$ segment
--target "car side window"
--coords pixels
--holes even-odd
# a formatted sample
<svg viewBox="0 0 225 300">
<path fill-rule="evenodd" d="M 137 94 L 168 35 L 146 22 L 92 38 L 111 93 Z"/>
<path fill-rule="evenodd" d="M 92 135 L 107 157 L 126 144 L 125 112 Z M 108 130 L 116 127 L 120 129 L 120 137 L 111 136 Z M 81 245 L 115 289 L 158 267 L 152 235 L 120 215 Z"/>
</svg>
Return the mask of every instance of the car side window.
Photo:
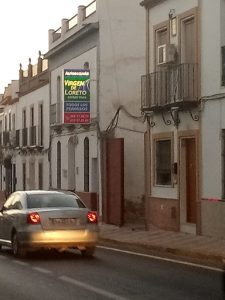
<svg viewBox="0 0 225 300">
<path fill-rule="evenodd" d="M 17 196 L 16 194 L 12 202 L 11 209 L 16 209 L 21 210 L 23 208 L 22 204 L 20 200 L 20 195 L 17 194 Z"/>
<path fill-rule="evenodd" d="M 15 196 L 13 193 L 12 195 L 10 195 L 8 199 L 6 201 L 3 207 L 4 210 L 8 210 L 12 208 L 12 203 Z"/>
</svg>

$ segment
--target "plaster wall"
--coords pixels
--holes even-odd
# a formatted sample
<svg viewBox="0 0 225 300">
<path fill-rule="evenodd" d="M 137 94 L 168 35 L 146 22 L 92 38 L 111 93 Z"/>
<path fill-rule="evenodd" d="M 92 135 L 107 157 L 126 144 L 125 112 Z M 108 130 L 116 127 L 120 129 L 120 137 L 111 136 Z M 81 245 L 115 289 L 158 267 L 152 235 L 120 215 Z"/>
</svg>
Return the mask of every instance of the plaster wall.
<svg viewBox="0 0 225 300">
<path fill-rule="evenodd" d="M 144 193 L 144 133 L 146 126 L 141 118 L 140 106 L 141 100 L 141 77 L 145 72 L 145 11 L 140 5 L 140 1 L 136 0 L 132 1 L 128 0 L 121 1 L 117 0 L 99 1 L 98 2 L 99 36 L 99 64 L 100 68 L 99 79 L 99 109 L 100 127 L 102 131 L 106 131 L 116 112 L 120 107 L 118 122 L 114 133 L 116 138 L 124 138 L 124 164 L 125 162 L 124 175 L 125 182 L 124 191 L 126 200 L 136 201 L 140 202 Z M 139 119 L 134 117 L 140 117 Z"/>
<path fill-rule="evenodd" d="M 28 128 L 31 126 L 30 113 L 30 108 L 34 106 L 34 126 L 38 126 L 38 108 L 39 104 L 43 103 L 43 117 L 44 121 L 43 140 L 43 149 L 45 150 L 49 148 L 49 86 L 48 84 L 24 96 L 22 96 L 16 106 L 17 113 L 16 114 L 16 129 L 22 129 L 22 112 L 24 108 L 26 111 L 27 122 L 26 124 Z M 49 186 L 49 169 L 48 152 L 44 151 L 43 153 L 29 155 L 25 155 L 18 151 L 15 155 L 14 160 L 16 164 L 17 190 L 23 189 L 23 180 L 22 176 L 23 172 L 22 164 L 26 162 L 26 188 L 29 189 L 33 188 L 38 189 L 38 165 L 41 161 L 43 165 L 43 188 L 48 190 Z M 30 165 L 32 163 L 34 163 L 34 175 L 32 171 L 31 173 Z M 29 130 L 28 132 L 28 145 L 29 143 Z"/>
<path fill-rule="evenodd" d="M 217 94 L 225 91 L 225 87 L 221 87 L 221 45 L 224 45 L 225 40 L 223 27 L 220 26 L 224 24 L 225 7 L 224 0 L 211 1 L 209 0 L 201 1 L 202 5 L 201 30 L 201 62 L 202 70 L 201 68 L 202 80 L 201 84 L 202 88 L 202 92 L 201 93 L 203 97 Z M 211 41 L 213 36 L 213 42 Z"/>
<path fill-rule="evenodd" d="M 222 149 L 221 140 L 221 129 L 225 127 L 225 122 L 223 117 L 225 113 L 225 103 L 220 100 L 212 100 L 205 105 L 203 114 L 204 116 L 202 119 L 202 174 L 203 178 L 202 189 L 202 198 L 222 198 L 222 163 L 222 157 L 221 153 Z"/>
<path fill-rule="evenodd" d="M 87 136 L 89 140 L 89 151 L 90 149 L 89 158 L 89 165 L 90 169 L 89 178 L 89 186 L 91 192 L 96 192 L 96 185 L 98 185 L 98 172 L 92 172 L 93 168 L 96 168 L 93 165 L 93 159 L 97 159 L 97 136 L 95 131 L 87 131 L 85 132 L 77 133 L 76 144 L 74 145 L 75 149 L 75 162 L 74 166 L 75 172 L 75 182 L 74 186 L 76 191 L 84 191 L 84 140 Z M 62 135 L 58 136 L 55 136 L 52 141 L 52 187 L 57 188 L 57 143 L 60 142 L 62 151 L 61 160 L 61 189 L 68 189 L 68 165 L 69 161 L 68 152 L 68 143 L 70 135 Z"/>
<path fill-rule="evenodd" d="M 171 9 L 175 9 L 175 15 L 178 15 L 198 6 L 198 0 L 178 0 L 180 1 L 174 0 L 168 0 L 156 6 L 151 9 L 149 15 L 149 22 L 150 38 L 149 42 L 150 62 L 150 70 L 154 70 L 154 63 L 155 63 L 153 54 L 154 52 L 154 40 L 153 27 L 156 25 L 169 20 L 169 13 Z M 174 38 L 172 38 L 171 43 L 173 43 L 177 44 L 178 42 L 178 35 Z"/>
<path fill-rule="evenodd" d="M 60 76 L 61 80 L 64 80 L 63 79 L 63 70 L 68 68 L 69 69 L 82 69 L 84 65 L 85 62 L 89 62 L 90 72 L 90 88 L 91 92 L 90 96 L 90 100 L 91 118 L 96 118 L 97 116 L 97 61 L 96 63 L 97 55 L 97 51 L 96 47 L 94 47 L 87 51 L 77 57 L 74 57 L 65 63 L 59 66 L 56 66 L 53 71 L 52 69 L 51 76 L 51 104 L 57 103 L 57 77 Z M 63 89 L 62 92 L 62 98 L 60 99 L 63 99 Z M 62 53 L 62 58 L 64 55 L 64 53 Z M 61 81 L 61 85 L 62 84 L 64 83 Z"/>
</svg>

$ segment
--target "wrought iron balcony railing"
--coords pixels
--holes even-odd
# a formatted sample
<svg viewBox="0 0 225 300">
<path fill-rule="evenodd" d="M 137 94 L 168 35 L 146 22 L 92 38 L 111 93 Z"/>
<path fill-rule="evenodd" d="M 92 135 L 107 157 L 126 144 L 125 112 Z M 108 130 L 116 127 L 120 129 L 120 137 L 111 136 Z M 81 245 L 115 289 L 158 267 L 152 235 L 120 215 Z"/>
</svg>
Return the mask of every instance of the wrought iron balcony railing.
<svg viewBox="0 0 225 300">
<path fill-rule="evenodd" d="M 178 106 L 182 109 L 183 108 L 197 105 L 198 97 L 198 69 L 197 64 L 191 63 L 183 63 L 185 64 L 174 65 L 163 68 L 159 71 L 142 76 L 141 85 L 141 102 L 142 110 L 160 110 L 167 108 L 167 107 Z"/>
</svg>

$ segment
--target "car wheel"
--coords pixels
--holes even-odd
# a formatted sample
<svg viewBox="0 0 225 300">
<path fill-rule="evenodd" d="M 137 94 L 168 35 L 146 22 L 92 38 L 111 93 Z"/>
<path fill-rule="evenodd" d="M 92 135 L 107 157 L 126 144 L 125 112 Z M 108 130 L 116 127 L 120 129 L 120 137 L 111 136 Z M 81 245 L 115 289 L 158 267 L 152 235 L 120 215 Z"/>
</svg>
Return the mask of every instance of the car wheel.
<svg viewBox="0 0 225 300">
<path fill-rule="evenodd" d="M 95 251 L 95 247 L 87 247 L 86 249 L 82 250 L 81 251 L 82 256 L 85 257 L 92 257 L 93 256 Z"/>
<path fill-rule="evenodd" d="M 26 256 L 26 250 L 22 248 L 20 244 L 16 233 L 14 233 L 12 239 L 12 248 L 13 254 L 15 257 L 22 258 Z"/>
</svg>

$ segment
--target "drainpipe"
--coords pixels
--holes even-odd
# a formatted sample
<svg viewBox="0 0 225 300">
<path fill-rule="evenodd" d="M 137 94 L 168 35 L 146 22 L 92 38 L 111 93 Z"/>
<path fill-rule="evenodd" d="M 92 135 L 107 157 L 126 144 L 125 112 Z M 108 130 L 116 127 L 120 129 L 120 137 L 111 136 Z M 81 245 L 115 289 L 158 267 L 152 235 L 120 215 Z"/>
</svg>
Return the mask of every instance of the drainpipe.
<svg viewBox="0 0 225 300">
<path fill-rule="evenodd" d="M 98 211 L 100 218 L 101 219 L 102 219 L 103 213 L 103 178 L 102 174 L 103 170 L 103 151 L 102 138 L 100 124 L 100 115 L 99 106 L 100 108 L 99 100 L 100 102 L 99 96 L 99 92 L 100 86 L 99 88 L 100 82 L 100 46 L 98 41 L 97 54 L 97 90 L 96 88 L 97 95 L 96 99 L 97 103 L 97 150 L 98 156 L 97 154 L 98 160 L 98 169 L 99 179 L 98 177 L 99 184 L 99 188 Z"/>
<path fill-rule="evenodd" d="M 150 65 L 150 44 L 149 46 L 150 40 L 150 32 L 149 28 L 150 22 L 149 11 L 149 7 L 146 7 L 146 74 L 149 74 L 150 68 L 149 63 Z"/>
<path fill-rule="evenodd" d="M 201 215 L 202 215 L 201 211 L 202 211 L 201 207 L 202 187 L 202 113 L 200 109 L 199 120 L 199 141 L 198 158 L 199 156 L 198 167 L 199 171 L 198 172 L 199 183 L 199 187 L 197 196 L 199 205 L 197 207 L 197 217 L 196 232 L 197 236 L 202 234 L 202 220 Z M 202 0 L 198 0 L 198 52 L 197 56 L 198 62 L 198 77 L 199 81 L 198 88 L 198 95 L 201 100 L 202 95 L 201 92 L 201 53 L 202 45 L 201 41 L 202 35 L 202 25 L 201 27 L 202 21 L 202 5 L 203 1 Z"/>
<path fill-rule="evenodd" d="M 149 196 L 151 193 L 151 141 L 151 128 L 147 121 L 147 133 L 145 139 L 145 159 L 147 163 L 145 169 L 145 204 L 145 219 L 146 217 L 145 224 L 146 230 L 149 230 L 149 221 L 150 209 Z M 149 13 L 150 11 L 149 7 L 145 7 L 146 11 L 146 75 L 150 73 L 150 17 Z"/>
</svg>

